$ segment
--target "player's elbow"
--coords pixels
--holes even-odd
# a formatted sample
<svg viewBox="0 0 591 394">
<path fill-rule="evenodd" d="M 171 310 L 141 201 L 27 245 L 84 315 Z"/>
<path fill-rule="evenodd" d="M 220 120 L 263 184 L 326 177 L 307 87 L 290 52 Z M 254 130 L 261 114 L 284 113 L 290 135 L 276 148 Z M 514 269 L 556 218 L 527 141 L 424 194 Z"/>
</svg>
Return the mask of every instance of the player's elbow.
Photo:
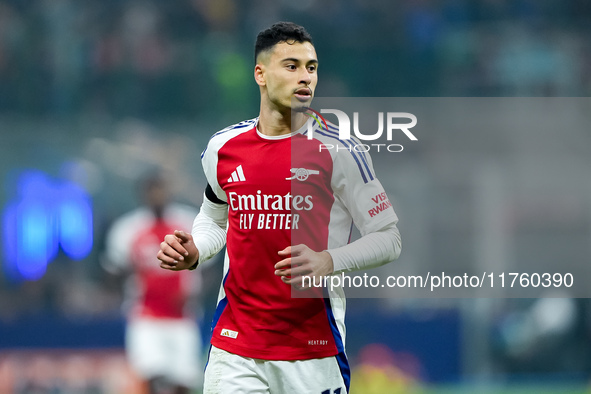
<svg viewBox="0 0 591 394">
<path fill-rule="evenodd" d="M 396 225 L 392 226 L 387 232 L 389 236 L 388 238 L 389 244 L 387 250 L 388 250 L 386 262 L 385 263 L 391 262 L 399 258 L 401 251 L 402 245 L 400 233 Z"/>
<path fill-rule="evenodd" d="M 400 234 L 398 230 L 398 228 L 396 232 L 395 247 L 395 255 L 394 259 L 398 259 L 401 253 L 402 247 L 402 243 Z"/>
</svg>

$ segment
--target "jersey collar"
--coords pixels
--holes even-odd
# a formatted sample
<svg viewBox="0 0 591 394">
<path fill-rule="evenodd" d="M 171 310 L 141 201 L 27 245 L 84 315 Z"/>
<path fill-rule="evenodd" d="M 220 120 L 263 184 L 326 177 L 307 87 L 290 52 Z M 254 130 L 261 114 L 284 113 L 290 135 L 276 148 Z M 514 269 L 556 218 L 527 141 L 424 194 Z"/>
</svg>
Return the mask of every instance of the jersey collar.
<svg viewBox="0 0 591 394">
<path fill-rule="evenodd" d="M 255 128 L 257 135 L 263 139 L 270 140 L 280 140 L 288 138 L 290 138 L 296 134 L 300 134 L 306 131 L 307 127 L 307 123 L 306 123 L 299 129 L 288 134 L 281 135 L 277 136 L 272 136 L 266 135 L 260 132 L 258 128 L 259 118 L 256 118 L 256 123 Z"/>
</svg>

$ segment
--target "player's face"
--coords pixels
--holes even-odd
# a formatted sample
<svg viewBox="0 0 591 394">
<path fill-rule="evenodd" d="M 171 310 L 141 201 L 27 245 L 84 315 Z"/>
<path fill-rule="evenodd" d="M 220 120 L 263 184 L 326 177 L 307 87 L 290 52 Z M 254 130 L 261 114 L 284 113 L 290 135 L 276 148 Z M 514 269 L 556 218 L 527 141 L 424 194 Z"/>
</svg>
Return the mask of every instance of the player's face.
<svg viewBox="0 0 591 394">
<path fill-rule="evenodd" d="M 279 108 L 291 108 L 293 99 L 297 106 L 305 107 L 310 106 L 313 98 L 317 82 L 317 69 L 318 63 L 315 49 L 311 43 L 307 42 L 290 44 L 283 42 L 275 45 L 270 53 L 263 55 L 261 63 L 255 69 L 255 77 L 259 85 L 264 86 L 263 90 L 271 104 Z"/>
</svg>

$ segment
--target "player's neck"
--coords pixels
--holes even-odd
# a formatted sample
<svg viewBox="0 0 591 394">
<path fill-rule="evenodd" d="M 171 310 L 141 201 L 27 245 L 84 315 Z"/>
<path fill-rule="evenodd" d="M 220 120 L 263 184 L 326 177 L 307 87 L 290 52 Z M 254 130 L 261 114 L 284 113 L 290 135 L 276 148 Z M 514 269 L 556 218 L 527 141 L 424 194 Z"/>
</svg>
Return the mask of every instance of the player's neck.
<svg viewBox="0 0 591 394">
<path fill-rule="evenodd" d="M 289 134 L 294 130 L 297 130 L 305 124 L 307 118 L 302 114 L 296 114 L 297 118 L 296 119 L 292 119 L 292 113 L 290 109 L 284 111 L 280 111 L 276 109 L 272 109 L 267 106 L 262 105 L 260 112 L 258 125 L 257 127 L 259 132 L 265 135 L 272 136 L 279 136 Z M 296 127 L 292 129 L 292 120 L 294 121 L 293 127 Z"/>
</svg>

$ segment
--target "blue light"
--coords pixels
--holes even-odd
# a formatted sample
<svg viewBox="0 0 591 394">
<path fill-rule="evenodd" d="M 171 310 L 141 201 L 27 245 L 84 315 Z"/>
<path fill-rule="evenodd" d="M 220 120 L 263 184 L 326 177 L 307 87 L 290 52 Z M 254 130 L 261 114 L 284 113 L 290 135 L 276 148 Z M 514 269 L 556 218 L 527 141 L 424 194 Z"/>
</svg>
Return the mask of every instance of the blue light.
<svg viewBox="0 0 591 394">
<path fill-rule="evenodd" d="M 75 260 L 79 260 L 87 256 L 92 249 L 93 235 L 92 211 L 90 201 L 85 192 L 77 186 L 72 184 L 66 184 L 60 191 L 61 197 L 58 201 L 56 211 L 59 215 L 60 231 L 59 235 L 61 248 L 68 256 Z"/>
<path fill-rule="evenodd" d="M 44 204 L 32 199 L 28 199 L 18 204 L 17 215 L 17 233 L 18 237 L 17 242 L 17 253 L 16 265 L 17 269 L 25 279 L 34 280 L 38 279 L 45 273 L 47 265 L 51 259 L 55 254 L 52 247 L 52 242 L 55 237 L 52 230 L 51 219 L 51 213 Z"/>
<path fill-rule="evenodd" d="M 18 248 L 17 243 L 18 239 L 17 232 L 17 214 L 18 204 L 13 202 L 6 206 L 3 218 L 3 247 L 6 264 L 4 266 L 4 270 L 7 274 L 9 278 L 14 278 L 18 276 L 17 266 L 18 252 Z"/>
<path fill-rule="evenodd" d="M 93 226 L 91 200 L 87 193 L 77 185 L 67 182 L 54 181 L 42 172 L 36 171 L 24 171 L 19 177 L 17 198 L 10 202 L 5 208 L 3 222 L 3 230 L 4 251 L 6 263 L 3 269 L 14 279 L 37 280 L 45 274 L 48 264 L 57 256 L 60 246 L 66 255 L 75 260 L 83 259 L 91 252 L 93 240 Z"/>
</svg>

